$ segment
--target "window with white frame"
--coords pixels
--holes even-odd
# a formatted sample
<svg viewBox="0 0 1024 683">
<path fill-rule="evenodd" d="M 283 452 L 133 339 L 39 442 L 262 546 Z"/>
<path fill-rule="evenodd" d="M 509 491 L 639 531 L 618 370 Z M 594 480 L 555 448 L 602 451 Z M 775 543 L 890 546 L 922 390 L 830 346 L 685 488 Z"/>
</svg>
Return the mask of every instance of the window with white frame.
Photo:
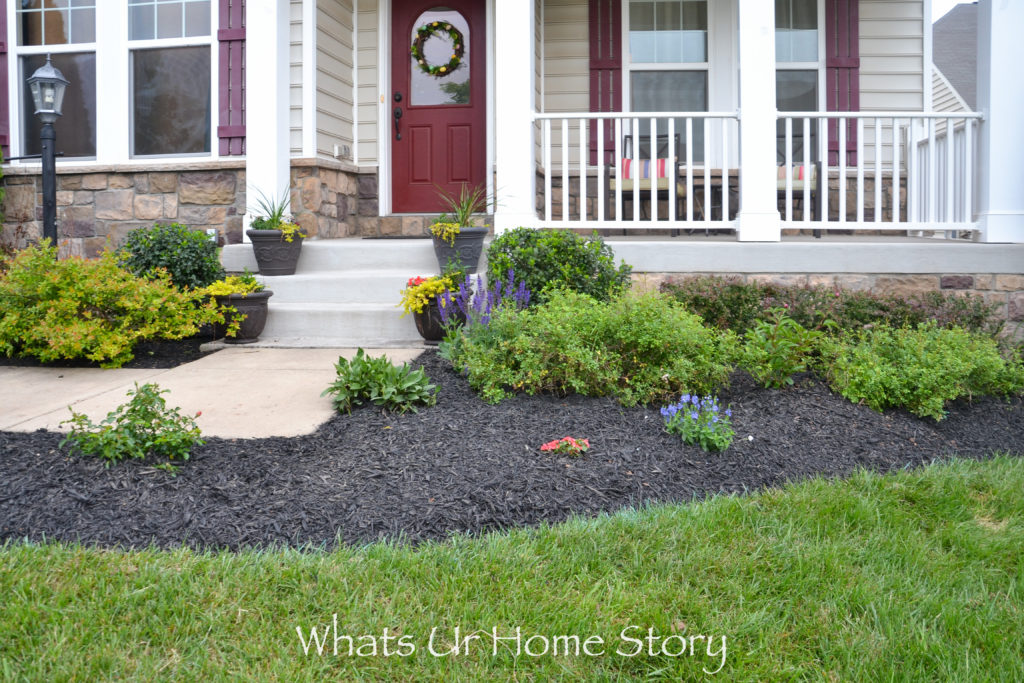
<svg viewBox="0 0 1024 683">
<path fill-rule="evenodd" d="M 12 60 L 17 67 L 17 82 L 21 83 L 21 147 L 23 154 L 40 154 L 40 123 L 34 114 L 33 100 L 26 80 L 35 70 L 44 65 L 48 53 L 52 62 L 76 87 L 67 89 L 63 105 L 64 115 L 54 124 L 62 152 L 68 157 L 91 158 L 96 156 L 97 121 L 96 92 L 96 2 L 91 0 L 15 0 L 16 59 Z"/>
<path fill-rule="evenodd" d="M 133 157 L 167 155 L 181 156 L 209 154 L 211 149 L 211 12 L 209 0 L 129 0 L 129 29 L 131 113 L 130 152 Z"/>
<path fill-rule="evenodd" d="M 653 111 L 708 112 L 708 0 L 629 0 L 626 19 L 628 38 L 625 62 L 630 111 Z M 693 121 L 693 159 L 703 161 L 704 120 Z M 685 122 L 678 118 L 675 125 L 677 138 L 676 155 L 681 158 L 686 155 Z M 641 119 L 639 132 L 641 156 L 648 156 L 649 121 Z M 658 137 L 667 136 L 667 128 L 657 131 Z"/>
<path fill-rule="evenodd" d="M 210 0 L 14 0 L 10 18 L 14 18 L 12 61 L 18 66 L 9 74 L 21 83 L 52 54 L 52 62 L 72 82 L 65 95 L 63 114 L 57 123 L 58 148 L 69 158 L 127 162 L 127 158 L 199 156 L 212 156 L 214 78 L 217 59 L 212 28 L 217 8 Z M 25 155 L 39 152 L 39 128 L 28 87 L 24 84 L 18 109 L 19 142 Z M 104 88 L 97 88 L 97 63 L 103 66 Z"/>
<path fill-rule="evenodd" d="M 820 43 L 822 34 L 819 28 L 821 14 L 818 0 L 775 0 L 776 30 L 775 34 L 776 52 L 776 92 L 777 108 L 780 112 L 793 111 L 811 112 L 819 110 L 819 95 L 822 91 L 820 84 L 823 72 L 822 51 Z M 803 163 L 804 153 L 803 126 L 798 122 L 794 122 L 792 133 L 793 144 L 792 159 L 793 164 Z M 778 160 L 780 164 L 785 162 L 785 124 L 780 119 L 777 129 L 777 142 Z M 810 159 L 817 161 L 816 132 L 812 124 L 810 146 Z"/>
</svg>

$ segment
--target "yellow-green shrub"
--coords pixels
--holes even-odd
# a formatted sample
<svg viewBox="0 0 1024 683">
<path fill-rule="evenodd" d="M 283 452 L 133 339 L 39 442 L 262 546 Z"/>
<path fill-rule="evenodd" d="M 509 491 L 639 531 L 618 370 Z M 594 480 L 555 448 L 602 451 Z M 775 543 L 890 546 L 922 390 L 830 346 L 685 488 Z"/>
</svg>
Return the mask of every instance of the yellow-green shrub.
<svg viewBox="0 0 1024 683">
<path fill-rule="evenodd" d="M 201 324 L 225 321 L 214 302 L 197 292 L 178 290 L 163 270 L 147 278 L 140 278 L 118 265 L 116 256 L 109 252 L 96 259 L 69 258 L 57 261 L 55 247 L 44 244 L 23 250 L 11 261 L 7 272 L 0 276 L 0 352 L 9 355 L 33 356 L 42 361 L 83 358 L 99 362 L 102 367 L 118 367 L 133 358 L 132 350 L 138 341 L 158 339 L 179 339 L 196 334 Z"/>
</svg>

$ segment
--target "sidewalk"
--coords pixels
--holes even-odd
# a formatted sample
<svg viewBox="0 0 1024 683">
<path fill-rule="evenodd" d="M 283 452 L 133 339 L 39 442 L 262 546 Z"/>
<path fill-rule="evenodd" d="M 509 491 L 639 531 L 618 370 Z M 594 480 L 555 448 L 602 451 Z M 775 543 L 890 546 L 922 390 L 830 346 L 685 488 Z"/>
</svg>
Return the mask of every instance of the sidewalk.
<svg viewBox="0 0 1024 683">
<path fill-rule="evenodd" d="M 178 406 L 187 414 L 202 413 L 196 420 L 204 436 L 231 438 L 289 437 L 312 433 L 334 414 L 329 396 L 319 395 L 335 378 L 334 366 L 340 354 L 351 359 L 356 349 L 294 349 L 233 347 L 211 354 L 197 361 L 170 369 L 125 369 L 0 367 L 0 430 L 28 432 L 39 429 L 58 430 L 60 422 L 70 417 L 68 406 L 85 413 L 96 423 L 125 401 L 134 384 L 155 383 L 171 392 L 163 395 L 170 406 Z M 366 349 L 367 356 L 385 355 L 397 364 L 416 358 L 424 349 L 388 349 Z"/>
</svg>

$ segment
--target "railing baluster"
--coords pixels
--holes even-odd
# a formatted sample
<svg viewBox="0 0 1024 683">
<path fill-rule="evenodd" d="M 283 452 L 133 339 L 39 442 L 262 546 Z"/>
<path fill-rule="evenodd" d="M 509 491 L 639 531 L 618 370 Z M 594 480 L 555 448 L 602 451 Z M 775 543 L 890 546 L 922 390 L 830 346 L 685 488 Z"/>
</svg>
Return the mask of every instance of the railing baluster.
<svg viewBox="0 0 1024 683">
<path fill-rule="evenodd" d="M 927 188 L 928 210 L 926 220 L 934 222 L 938 220 L 937 210 L 938 204 L 937 192 L 938 158 L 936 151 L 936 127 L 934 118 L 930 118 L 927 123 L 928 127 L 928 145 L 927 149 L 928 161 L 928 181 Z"/>
<path fill-rule="evenodd" d="M 615 196 L 615 213 L 616 221 L 623 222 L 624 218 L 622 209 L 623 205 L 622 192 L 622 128 L 622 118 L 616 117 L 614 121 L 615 161 L 615 179 L 616 183 Z"/>
<path fill-rule="evenodd" d="M 847 181 L 846 177 L 847 159 L 847 131 L 848 119 L 844 118 L 837 119 L 839 142 L 838 140 L 839 170 L 838 188 L 839 222 L 844 224 L 847 219 L 847 199 L 846 195 Z"/>
<path fill-rule="evenodd" d="M 785 185 L 785 221 L 792 221 L 792 207 L 793 201 L 792 192 L 793 188 L 792 155 L 792 118 L 788 116 L 785 119 L 785 148 L 784 159 L 785 167 L 784 171 Z M 806 175 L 807 170 L 805 167 L 805 185 L 809 180 Z"/>
<path fill-rule="evenodd" d="M 811 160 L 812 145 L 810 131 L 811 125 L 811 121 L 809 117 L 803 117 L 803 160 L 805 173 L 808 177 L 804 184 L 802 208 L 803 222 L 809 222 L 812 216 L 811 191 L 810 175 L 812 171 Z"/>
<path fill-rule="evenodd" d="M 966 222 L 973 222 L 973 196 L 974 172 L 973 146 L 974 124 L 974 120 L 965 120 L 964 125 L 964 184 L 964 216 L 963 220 Z"/>
<path fill-rule="evenodd" d="M 946 154 L 946 214 L 945 216 L 946 222 L 955 222 L 954 205 L 954 184 L 955 162 L 955 143 L 953 120 L 951 117 L 946 120 L 946 143 L 947 147 Z"/>
<path fill-rule="evenodd" d="M 919 178 L 920 174 L 919 163 L 919 152 L 917 144 L 917 137 L 918 125 L 916 119 L 912 118 L 908 121 L 907 134 L 907 161 L 908 167 L 907 171 L 908 181 L 908 222 L 913 223 L 919 222 Z"/>
<path fill-rule="evenodd" d="M 857 181 L 857 215 L 856 219 L 859 224 L 864 222 L 865 203 L 864 188 L 864 142 L 863 138 L 864 134 L 863 118 L 858 117 L 856 121 L 857 149 Z"/>
<path fill-rule="evenodd" d="M 729 170 L 729 151 L 728 147 L 729 133 L 729 119 L 722 119 L 721 127 L 722 132 L 722 206 L 720 220 L 724 223 L 729 220 L 729 187 L 730 183 Z"/>
<path fill-rule="evenodd" d="M 587 161 L 588 153 L 587 134 L 588 128 L 586 119 L 580 119 L 579 136 L 579 165 L 580 185 L 578 201 L 579 207 L 579 219 L 582 223 L 588 219 L 587 207 L 587 200 L 588 196 L 587 187 Z"/>
<path fill-rule="evenodd" d="M 569 204 L 570 182 L 569 153 L 569 122 L 568 118 L 562 118 L 562 125 L 561 146 L 562 158 L 562 205 L 561 220 L 565 221 L 569 220 Z"/>
<path fill-rule="evenodd" d="M 830 192 L 829 171 L 830 162 L 828 144 L 828 119 L 823 117 L 818 119 L 819 158 L 821 159 L 822 169 L 822 197 L 821 201 L 822 209 L 822 214 L 821 219 L 824 224 L 830 223 L 829 208 L 829 196 Z"/>
<path fill-rule="evenodd" d="M 694 198 L 693 193 L 693 152 L 692 148 L 693 138 L 693 122 L 692 117 L 687 117 L 686 122 L 686 222 L 692 222 L 693 218 L 693 203 Z"/>
<path fill-rule="evenodd" d="M 632 121 L 632 167 L 633 171 L 631 175 L 632 181 L 633 207 L 633 221 L 639 221 L 640 217 L 639 162 L 640 158 L 639 151 L 640 142 L 639 137 L 639 119 L 635 117 Z"/>
<path fill-rule="evenodd" d="M 596 182 L 597 188 L 596 203 L 597 219 L 599 223 L 603 223 L 606 219 L 605 210 L 606 199 L 604 182 L 605 178 L 604 135 L 604 118 L 595 119 L 597 144 L 597 154 L 596 159 L 597 163 Z"/>
<path fill-rule="evenodd" d="M 676 175 L 677 172 L 676 167 L 677 152 L 675 142 L 675 118 L 671 117 L 668 120 L 668 148 L 666 156 L 666 164 L 670 166 L 668 173 L 668 210 L 669 222 L 673 223 L 677 220 L 676 209 L 678 190 Z"/>
<path fill-rule="evenodd" d="M 892 169 L 892 222 L 896 224 L 900 223 L 901 204 L 900 199 L 900 181 L 901 177 L 900 168 L 900 147 L 898 143 L 898 119 L 892 118 L 892 148 L 893 154 Z"/>
<path fill-rule="evenodd" d="M 657 222 L 659 217 L 658 196 L 658 182 L 659 180 L 657 170 L 658 149 L 657 142 L 657 118 L 651 117 L 649 123 L 650 147 L 650 174 L 649 172 L 651 205 L 650 210 L 650 219 L 652 223 Z"/>
<path fill-rule="evenodd" d="M 879 224 L 882 220 L 882 157 L 883 151 L 882 146 L 881 119 L 875 116 L 875 146 L 874 150 L 875 170 L 875 185 L 874 189 L 875 199 L 875 204 L 874 221 Z"/>
<path fill-rule="evenodd" d="M 552 213 L 552 178 L 553 174 L 552 161 L 552 144 L 551 119 L 545 119 L 543 130 L 544 163 L 545 175 L 544 181 L 545 193 L 545 220 L 549 221 L 553 220 Z"/>
<path fill-rule="evenodd" d="M 709 214 L 711 207 L 711 186 L 710 165 L 709 142 L 708 119 L 702 119 L 703 137 L 703 150 L 704 154 L 703 158 L 704 172 L 704 201 L 702 215 L 702 219 L 707 222 L 710 218 Z"/>
</svg>

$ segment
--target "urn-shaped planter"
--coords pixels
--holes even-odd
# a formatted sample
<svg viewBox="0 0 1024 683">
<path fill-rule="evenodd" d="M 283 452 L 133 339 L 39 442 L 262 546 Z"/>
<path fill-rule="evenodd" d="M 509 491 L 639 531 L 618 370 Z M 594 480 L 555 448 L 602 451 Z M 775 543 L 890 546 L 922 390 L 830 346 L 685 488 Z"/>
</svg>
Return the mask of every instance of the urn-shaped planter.
<svg viewBox="0 0 1024 683">
<path fill-rule="evenodd" d="M 439 309 L 438 299 L 434 297 L 420 312 L 413 311 L 413 316 L 418 332 L 424 339 L 427 346 L 437 345 L 444 337 L 445 333 Z M 455 316 L 464 323 L 466 316 L 457 310 Z"/>
<path fill-rule="evenodd" d="M 302 237 L 295 234 L 290 242 L 284 239 L 280 230 L 250 230 L 245 231 L 252 243 L 260 274 L 267 276 L 291 275 L 295 272 L 302 245 Z"/>
<path fill-rule="evenodd" d="M 483 243 L 488 231 L 486 227 L 465 226 L 461 227 L 452 244 L 438 237 L 433 237 L 433 243 L 440 271 L 444 273 L 450 261 L 462 267 L 466 273 L 475 274 L 482 253 Z"/>
<path fill-rule="evenodd" d="M 274 292 L 267 290 L 252 292 L 244 294 L 231 294 L 224 296 L 215 296 L 219 305 L 232 307 L 236 312 L 226 315 L 228 324 L 237 316 L 244 316 L 240 322 L 239 330 L 234 337 L 225 337 L 225 343 L 234 344 L 247 344 L 257 341 L 265 326 L 268 315 L 268 301 Z"/>
</svg>

